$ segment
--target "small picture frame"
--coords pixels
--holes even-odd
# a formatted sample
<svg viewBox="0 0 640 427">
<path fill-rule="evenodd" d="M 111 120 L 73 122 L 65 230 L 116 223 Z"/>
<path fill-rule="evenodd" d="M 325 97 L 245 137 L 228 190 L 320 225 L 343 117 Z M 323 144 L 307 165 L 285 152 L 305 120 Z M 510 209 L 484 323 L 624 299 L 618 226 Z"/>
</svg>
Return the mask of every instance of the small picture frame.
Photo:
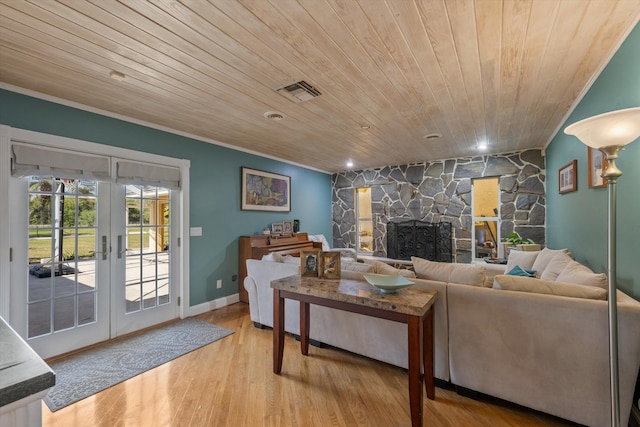
<svg viewBox="0 0 640 427">
<path fill-rule="evenodd" d="M 283 226 L 283 234 L 286 234 L 291 235 L 294 233 L 294 229 L 293 224 L 294 224 L 293 220 L 285 220 L 282 222 Z"/>
<path fill-rule="evenodd" d="M 321 253 L 321 277 L 327 279 L 340 279 L 341 265 L 341 255 L 339 251 L 327 251 Z"/>
<path fill-rule="evenodd" d="M 589 188 L 601 188 L 606 187 L 607 183 L 605 179 L 601 176 L 607 166 L 607 161 L 603 154 L 600 150 L 591 147 L 587 147 L 588 151 L 588 174 Z"/>
<path fill-rule="evenodd" d="M 321 251 L 317 250 L 301 250 L 300 254 L 301 266 L 301 276 L 310 277 L 318 277 L 319 275 L 321 259 L 320 255 Z"/>
<path fill-rule="evenodd" d="M 278 236 L 282 234 L 283 232 L 283 223 L 279 222 L 281 223 L 272 223 L 271 228 L 271 235 L 275 235 Z"/>
<path fill-rule="evenodd" d="M 563 194 L 575 191 L 577 190 L 577 160 L 573 160 L 573 161 L 564 166 L 559 169 L 558 174 L 558 183 L 559 193 Z"/>
</svg>

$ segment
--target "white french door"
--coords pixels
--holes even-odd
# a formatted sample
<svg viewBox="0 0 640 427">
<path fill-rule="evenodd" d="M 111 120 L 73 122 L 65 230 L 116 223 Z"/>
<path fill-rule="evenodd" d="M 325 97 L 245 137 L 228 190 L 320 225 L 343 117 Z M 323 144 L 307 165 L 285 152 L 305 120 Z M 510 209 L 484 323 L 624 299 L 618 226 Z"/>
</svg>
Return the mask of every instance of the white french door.
<svg viewBox="0 0 640 427">
<path fill-rule="evenodd" d="M 154 186 L 129 184 L 114 186 L 114 209 L 117 214 L 113 216 L 112 227 L 118 232 L 113 235 L 115 245 L 112 264 L 113 282 L 118 284 L 113 291 L 113 315 L 112 328 L 120 335 L 150 326 L 177 317 L 177 308 L 178 280 L 173 279 L 178 266 L 174 250 L 177 246 L 177 236 L 173 212 L 178 212 L 175 200 L 168 189 Z"/>
<path fill-rule="evenodd" d="M 10 186 L 11 198 L 25 215 L 17 215 L 12 232 L 13 259 L 11 270 L 12 322 L 41 357 L 48 357 L 83 347 L 177 317 L 177 257 L 173 255 L 177 244 L 176 198 L 171 196 L 172 191 L 161 187 L 124 184 L 72 179 L 60 179 L 53 176 L 31 176 L 13 179 Z"/>
</svg>

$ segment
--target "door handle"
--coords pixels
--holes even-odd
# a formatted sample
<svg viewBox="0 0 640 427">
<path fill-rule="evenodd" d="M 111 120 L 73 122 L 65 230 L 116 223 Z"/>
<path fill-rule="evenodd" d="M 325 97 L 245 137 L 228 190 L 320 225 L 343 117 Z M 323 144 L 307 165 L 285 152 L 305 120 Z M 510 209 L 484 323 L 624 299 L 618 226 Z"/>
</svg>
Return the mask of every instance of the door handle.
<svg viewBox="0 0 640 427">
<path fill-rule="evenodd" d="M 122 258 L 122 254 L 126 252 L 126 249 L 123 250 L 122 247 L 122 235 L 118 235 L 117 238 L 117 258 L 120 259 Z"/>
<path fill-rule="evenodd" d="M 102 250 L 98 252 L 95 253 L 97 254 L 101 254 L 102 256 L 102 261 L 107 260 L 108 253 L 107 242 L 107 237 L 106 235 L 101 237 L 101 248 Z"/>
</svg>

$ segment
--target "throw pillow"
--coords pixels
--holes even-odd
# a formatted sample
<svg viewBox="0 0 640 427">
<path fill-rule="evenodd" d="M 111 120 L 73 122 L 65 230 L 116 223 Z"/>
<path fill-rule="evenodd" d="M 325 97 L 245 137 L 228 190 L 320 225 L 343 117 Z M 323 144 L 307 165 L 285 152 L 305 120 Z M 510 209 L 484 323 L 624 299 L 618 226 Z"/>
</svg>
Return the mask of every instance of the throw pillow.
<svg viewBox="0 0 640 427">
<path fill-rule="evenodd" d="M 380 261 L 374 261 L 364 262 L 373 266 L 373 272 L 377 274 L 394 275 L 400 275 L 409 278 L 415 278 L 416 276 L 415 272 L 405 269 L 399 269 Z"/>
<path fill-rule="evenodd" d="M 563 253 L 567 253 L 568 251 L 567 249 L 551 250 L 553 249 L 543 248 L 540 252 L 532 266 L 530 268 L 537 271 L 541 275 L 544 271 L 547 266 L 556 254 L 563 252 Z"/>
<path fill-rule="evenodd" d="M 568 254 L 564 252 L 557 252 L 541 273 L 540 278 L 544 280 L 548 280 L 555 281 L 559 275 L 569 263 L 573 262 L 572 258 Z M 533 269 L 535 269 L 535 262 Z"/>
<path fill-rule="evenodd" d="M 523 269 L 533 269 L 534 263 L 541 251 L 526 251 L 514 250 L 512 249 L 509 253 L 507 260 L 505 271 L 510 272 L 515 266 L 519 266 Z"/>
<path fill-rule="evenodd" d="M 506 275 L 516 276 L 531 277 L 535 277 L 535 273 L 537 273 L 533 270 L 529 270 L 521 268 L 518 264 L 515 267 L 507 272 Z"/>
<path fill-rule="evenodd" d="M 411 258 L 417 278 L 427 279 L 436 281 L 449 282 L 452 266 L 450 263 L 434 262 L 416 257 L 411 257 Z"/>
<path fill-rule="evenodd" d="M 607 300 L 607 291 L 597 287 L 580 285 L 572 283 L 564 283 L 525 277 L 503 275 L 499 275 L 494 278 L 493 289 L 499 289 L 551 295 L 598 300 Z"/>
<path fill-rule="evenodd" d="M 341 270 L 344 271 L 353 271 L 365 273 L 373 273 L 373 266 L 371 265 L 358 262 L 350 262 L 342 264 L 341 265 Z"/>
<path fill-rule="evenodd" d="M 262 261 L 277 262 L 283 262 L 283 258 L 280 254 L 273 252 L 271 253 L 265 254 L 261 259 Z"/>
<path fill-rule="evenodd" d="M 573 283 L 588 286 L 593 286 L 605 289 L 609 288 L 606 274 L 603 273 L 597 274 L 585 266 L 576 261 L 572 261 L 566 266 L 558 276 L 556 280 L 559 282 Z"/>
<path fill-rule="evenodd" d="M 483 266 L 478 266 L 467 264 L 460 264 L 456 263 L 454 264 L 450 264 L 452 267 L 450 275 L 449 282 L 452 283 L 484 287 L 485 283 L 486 268 Z"/>
<path fill-rule="evenodd" d="M 300 257 L 296 257 L 289 255 L 285 255 L 287 256 L 283 257 L 283 262 L 289 264 L 296 264 L 300 265 L 301 263 Z"/>
</svg>

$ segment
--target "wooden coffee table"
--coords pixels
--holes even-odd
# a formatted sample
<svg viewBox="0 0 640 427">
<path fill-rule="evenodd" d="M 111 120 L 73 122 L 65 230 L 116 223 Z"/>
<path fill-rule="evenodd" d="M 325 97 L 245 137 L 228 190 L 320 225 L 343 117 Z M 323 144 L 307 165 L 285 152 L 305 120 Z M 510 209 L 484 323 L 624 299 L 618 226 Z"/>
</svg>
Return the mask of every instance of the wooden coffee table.
<svg viewBox="0 0 640 427">
<path fill-rule="evenodd" d="M 393 294 L 385 294 L 366 282 L 348 279 L 330 280 L 296 275 L 272 281 L 271 286 L 274 290 L 273 371 L 277 374 L 281 373 L 284 347 L 284 333 L 285 317 L 284 302 L 286 298 L 300 301 L 300 331 L 301 351 L 303 355 L 308 355 L 310 322 L 309 309 L 310 303 L 408 324 L 408 368 L 410 409 L 412 426 L 422 426 L 422 407 L 423 403 L 421 366 L 424 368 L 425 385 L 427 397 L 431 400 L 435 399 L 435 389 L 433 377 L 433 305 L 437 297 L 437 292 L 413 286 L 402 289 Z"/>
</svg>

